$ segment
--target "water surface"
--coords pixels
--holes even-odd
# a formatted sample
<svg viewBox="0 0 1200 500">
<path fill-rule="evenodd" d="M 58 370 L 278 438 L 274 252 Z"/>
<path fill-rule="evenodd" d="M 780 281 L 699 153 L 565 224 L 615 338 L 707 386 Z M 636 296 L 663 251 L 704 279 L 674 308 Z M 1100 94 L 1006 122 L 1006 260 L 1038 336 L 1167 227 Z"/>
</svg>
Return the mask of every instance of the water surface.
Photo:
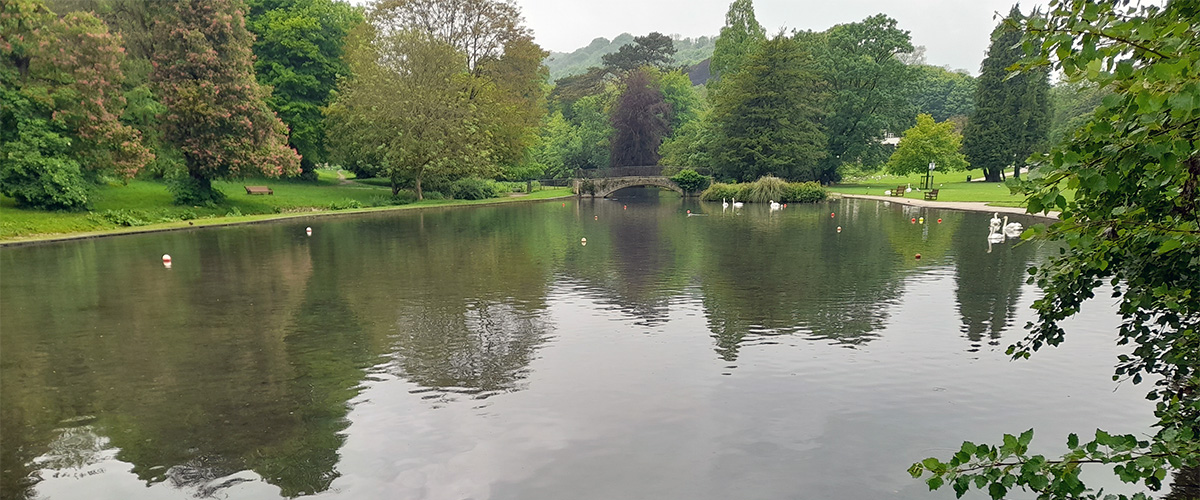
<svg viewBox="0 0 1200 500">
<path fill-rule="evenodd" d="M 270 498 L 306 496 L 343 499 L 630 499 L 953 498 L 950 491 L 932 493 L 904 472 L 910 463 L 930 455 L 947 456 L 964 440 L 998 442 L 1000 434 L 1037 427 L 1037 449 L 1058 452 L 1067 432 L 1146 432 L 1152 419 L 1143 388 L 1111 382 L 1117 316 L 1111 301 L 1092 301 L 1070 324 L 1066 345 L 1011 363 L 1002 350 L 1021 336 L 1037 291 L 1025 282 L 1025 271 L 1054 249 L 1034 244 L 986 243 L 988 214 L 960 213 L 852 199 L 777 211 L 750 205 L 739 212 L 650 192 L 623 191 L 624 199 L 554 202 L 312 219 L 269 224 L 78 241 L 0 250 L 0 490 L 5 498 L 101 499 Z M 174 257 L 171 270 L 158 261 L 163 252 Z"/>
</svg>

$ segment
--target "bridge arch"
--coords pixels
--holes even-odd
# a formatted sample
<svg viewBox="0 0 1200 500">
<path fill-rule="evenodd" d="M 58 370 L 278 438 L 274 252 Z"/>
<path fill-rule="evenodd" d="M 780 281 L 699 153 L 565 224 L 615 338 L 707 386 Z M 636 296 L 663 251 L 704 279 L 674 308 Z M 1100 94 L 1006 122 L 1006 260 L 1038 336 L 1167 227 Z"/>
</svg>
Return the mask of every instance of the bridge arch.
<svg viewBox="0 0 1200 500">
<path fill-rule="evenodd" d="M 661 176 L 630 176 L 626 177 L 616 177 L 578 180 L 577 193 L 581 196 L 588 196 L 600 198 L 607 198 L 617 191 L 622 189 L 634 187 L 658 187 L 674 191 L 683 196 L 687 195 L 681 187 L 669 178 Z"/>
</svg>

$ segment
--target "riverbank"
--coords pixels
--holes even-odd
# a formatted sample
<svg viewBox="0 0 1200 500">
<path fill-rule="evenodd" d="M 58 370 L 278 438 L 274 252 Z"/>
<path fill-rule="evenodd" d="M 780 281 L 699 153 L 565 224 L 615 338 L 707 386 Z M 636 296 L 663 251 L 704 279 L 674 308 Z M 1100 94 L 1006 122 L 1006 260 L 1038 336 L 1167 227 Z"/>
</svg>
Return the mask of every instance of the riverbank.
<svg viewBox="0 0 1200 500">
<path fill-rule="evenodd" d="M 1040 214 L 1028 213 L 1024 207 L 1000 206 L 990 204 L 986 202 L 970 202 L 936 201 L 899 197 L 868 195 L 838 193 L 839 197 L 854 199 L 863 199 L 895 203 L 903 205 L 955 210 L 990 213 L 1019 214 L 1050 220 L 1057 220 L 1060 212 L 1051 212 L 1047 214 Z"/>
<path fill-rule="evenodd" d="M 967 181 L 967 172 L 939 173 L 934 177 L 933 187 L 939 190 L 938 203 L 951 202 L 981 202 L 993 207 L 1025 207 L 1025 197 L 1021 194 L 1013 194 L 1006 183 L 979 182 L 977 178 L 983 174 L 976 170 L 973 180 Z M 922 185 L 924 174 L 914 174 L 906 176 L 884 175 L 874 175 L 847 179 L 840 183 L 826 187 L 831 192 L 852 195 L 868 195 L 895 201 L 903 199 L 914 199 L 923 200 L 925 193 L 917 188 Z M 893 198 L 884 193 L 895 190 L 899 186 L 913 189 L 903 196 Z M 1073 196 L 1073 189 L 1062 193 L 1068 197 Z"/>
<path fill-rule="evenodd" d="M 40 233 L 0 237 L 0 247 L 46 243 L 66 240 L 98 238 L 131 234 L 138 234 L 274 222 L 284 220 L 393 211 L 490 205 L 508 203 L 544 201 L 575 196 L 569 188 L 548 188 L 528 194 L 517 194 L 506 197 L 480 200 L 426 200 L 403 205 L 343 209 L 339 210 L 313 207 L 306 211 L 244 215 L 232 215 L 165 222 L 128 227 L 48 233 Z M 6 217 L 15 209 L 4 207 L 0 215 Z M 70 216 L 95 217 L 95 212 L 88 214 L 62 214 Z M 53 216 L 54 212 L 45 212 Z"/>
</svg>

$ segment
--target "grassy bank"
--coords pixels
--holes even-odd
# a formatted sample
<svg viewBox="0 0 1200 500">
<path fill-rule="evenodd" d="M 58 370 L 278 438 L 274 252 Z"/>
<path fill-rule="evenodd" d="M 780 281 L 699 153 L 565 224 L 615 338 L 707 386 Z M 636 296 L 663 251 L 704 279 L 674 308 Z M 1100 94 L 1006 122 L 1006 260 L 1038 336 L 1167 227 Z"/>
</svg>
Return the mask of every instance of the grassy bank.
<svg viewBox="0 0 1200 500">
<path fill-rule="evenodd" d="M 965 181 L 967 173 L 961 172 L 952 173 L 935 173 L 934 186 L 939 192 L 937 201 L 964 202 L 984 202 L 996 206 L 1020 207 L 1025 205 L 1024 196 L 1011 194 L 1007 186 L 1002 183 L 980 182 L 969 182 Z M 882 175 L 847 180 L 841 183 L 826 187 L 831 192 L 847 194 L 862 194 L 882 196 L 886 190 L 894 190 L 898 186 L 911 184 L 914 188 L 913 192 L 906 193 L 905 197 L 910 198 L 923 199 L 924 193 L 916 190 L 923 180 L 923 173 L 906 176 Z"/>
<path fill-rule="evenodd" d="M 571 195 L 568 188 L 545 189 L 526 195 L 472 201 L 458 200 L 426 200 L 397 206 L 391 205 L 391 189 L 354 182 L 344 183 L 333 175 L 325 174 L 316 183 L 284 180 L 222 181 L 213 184 L 228 196 L 223 203 L 214 207 L 185 207 L 173 205 L 171 194 L 163 182 L 133 180 L 127 185 L 116 184 L 100 187 L 93 193 L 91 212 L 57 212 L 17 208 L 12 198 L 0 197 L 0 242 L 51 239 L 64 236 L 150 231 L 180 227 L 228 224 L 325 213 L 343 213 L 442 206 L 454 206 L 555 198 Z M 246 195 L 243 185 L 270 185 L 274 195 Z"/>
</svg>

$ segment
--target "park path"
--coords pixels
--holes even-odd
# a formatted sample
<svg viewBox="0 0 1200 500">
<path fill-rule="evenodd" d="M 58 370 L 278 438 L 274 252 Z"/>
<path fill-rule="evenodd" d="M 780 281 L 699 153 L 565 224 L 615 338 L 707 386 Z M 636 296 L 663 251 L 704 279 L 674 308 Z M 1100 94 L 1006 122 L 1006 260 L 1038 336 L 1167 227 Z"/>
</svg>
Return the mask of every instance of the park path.
<svg viewBox="0 0 1200 500">
<path fill-rule="evenodd" d="M 851 194 L 840 194 L 843 198 L 865 199 L 895 203 L 906 205 L 923 207 L 992 213 L 1019 214 L 1048 219 L 1058 220 L 1059 212 L 1051 212 L 1047 214 L 1033 214 L 1027 213 L 1024 207 L 991 206 L 984 202 L 962 202 L 936 201 L 898 197 Z"/>
</svg>

